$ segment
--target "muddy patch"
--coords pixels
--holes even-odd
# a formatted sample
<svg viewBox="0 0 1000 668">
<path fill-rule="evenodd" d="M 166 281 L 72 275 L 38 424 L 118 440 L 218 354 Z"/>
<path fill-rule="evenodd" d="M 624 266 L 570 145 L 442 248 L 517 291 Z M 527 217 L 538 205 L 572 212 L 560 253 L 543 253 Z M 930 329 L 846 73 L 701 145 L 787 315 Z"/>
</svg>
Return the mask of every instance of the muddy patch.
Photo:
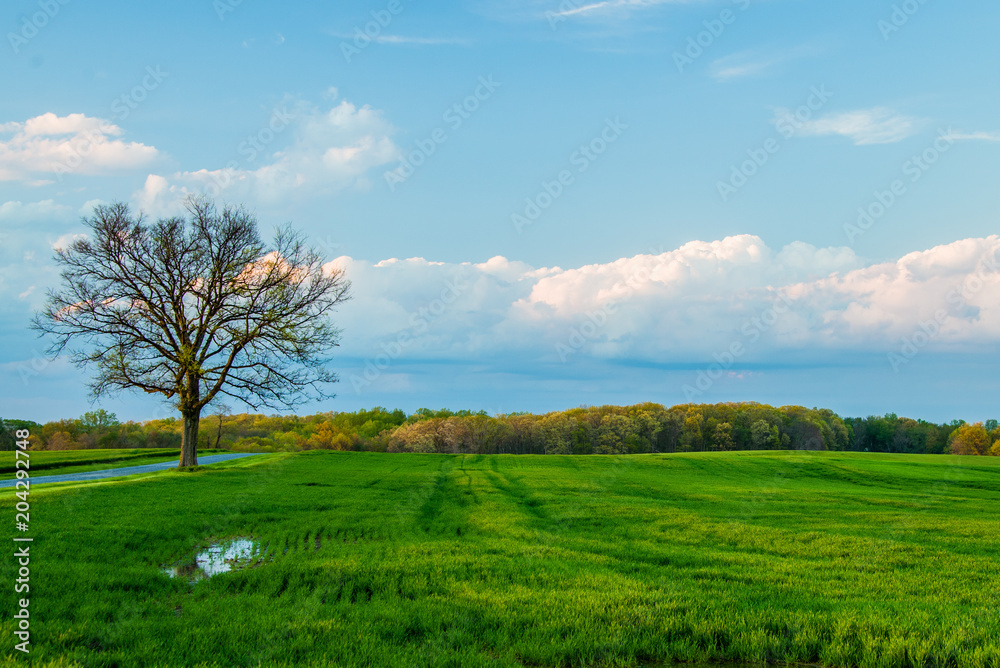
<svg viewBox="0 0 1000 668">
<path fill-rule="evenodd" d="M 215 576 L 219 574 L 254 566 L 265 561 L 265 552 L 256 541 L 249 538 L 235 538 L 214 543 L 191 558 L 185 559 L 169 566 L 163 567 L 163 572 L 172 577 L 197 581 Z"/>
</svg>

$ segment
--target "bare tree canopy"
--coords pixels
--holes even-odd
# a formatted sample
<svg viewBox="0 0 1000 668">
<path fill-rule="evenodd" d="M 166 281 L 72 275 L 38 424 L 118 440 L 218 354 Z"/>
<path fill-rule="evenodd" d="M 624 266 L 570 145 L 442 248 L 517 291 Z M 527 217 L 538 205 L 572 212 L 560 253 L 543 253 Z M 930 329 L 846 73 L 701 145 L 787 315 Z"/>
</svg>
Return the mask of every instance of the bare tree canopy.
<svg viewBox="0 0 1000 668">
<path fill-rule="evenodd" d="M 50 354 L 69 352 L 76 366 L 96 370 L 91 388 L 94 397 L 134 389 L 161 395 L 175 403 L 184 420 L 180 466 L 195 465 L 198 423 L 202 409 L 222 394 L 251 406 L 287 409 L 306 399 L 334 397 L 328 387 L 338 379 L 327 367 L 329 352 L 338 344 L 340 332 L 330 319 L 334 308 L 348 299 L 350 284 L 342 269 L 324 266 L 325 258 L 289 227 L 279 228 L 270 246 L 261 240 L 255 217 L 242 208 L 228 206 L 220 211 L 207 199 L 194 199 L 187 202 L 188 218 L 161 219 L 151 225 L 121 202 L 97 208 L 86 222 L 92 234 L 55 253 L 62 270 L 62 287 L 49 291 L 46 306 L 34 319 L 34 329 L 55 337 Z"/>
</svg>

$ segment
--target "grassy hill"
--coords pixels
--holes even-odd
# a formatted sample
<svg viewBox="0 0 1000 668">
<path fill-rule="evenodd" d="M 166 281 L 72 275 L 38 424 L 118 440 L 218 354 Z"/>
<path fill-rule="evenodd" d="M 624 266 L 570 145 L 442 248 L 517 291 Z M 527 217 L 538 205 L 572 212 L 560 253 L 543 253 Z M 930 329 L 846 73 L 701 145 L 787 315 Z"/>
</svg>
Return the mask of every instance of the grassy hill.
<svg viewBox="0 0 1000 668">
<path fill-rule="evenodd" d="M 144 480 L 32 489 L 32 657 L 37 665 L 58 661 L 88 665 L 368 665 L 395 666 L 643 665 L 672 659 L 818 662 L 838 666 L 1000 666 L 999 569 L 996 538 L 1000 533 L 1000 459 L 810 452 L 757 452 L 624 456 L 484 456 L 311 452 L 250 458 L 219 469 L 162 473 Z M 186 558 L 219 538 L 252 537 L 266 554 L 259 565 L 193 583 L 165 576 L 160 567 Z M 14 595 L 4 597 L 0 633 L 12 638 Z M 3 559 L 3 581 L 15 580 L 13 559 Z M 14 518 L 4 524 L 9 546 Z"/>
</svg>

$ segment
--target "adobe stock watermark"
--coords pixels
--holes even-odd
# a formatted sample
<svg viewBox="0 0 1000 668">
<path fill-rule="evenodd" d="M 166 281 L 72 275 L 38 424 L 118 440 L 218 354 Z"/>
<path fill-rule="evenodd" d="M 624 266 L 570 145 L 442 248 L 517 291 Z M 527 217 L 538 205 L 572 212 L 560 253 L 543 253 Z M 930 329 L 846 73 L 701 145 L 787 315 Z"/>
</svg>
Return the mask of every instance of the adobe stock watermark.
<svg viewBox="0 0 1000 668">
<path fill-rule="evenodd" d="M 115 124 L 128 118 L 170 75 L 158 65 L 145 67 L 143 76 L 137 84 L 114 99 L 110 104 L 111 116 L 108 120 L 100 119 L 98 127 L 79 134 L 69 142 L 68 150 L 60 162 L 55 165 L 53 171 L 56 175 L 57 181 L 62 182 L 65 175 L 73 172 L 80 167 L 95 148 L 105 142 L 106 137 L 119 135 L 121 131 Z"/>
<path fill-rule="evenodd" d="M 397 187 L 408 180 L 449 138 L 449 132 L 456 132 L 503 84 L 494 80 L 492 75 L 479 77 L 477 86 L 468 96 L 446 109 L 441 118 L 448 128 L 438 127 L 431 131 L 427 137 L 415 141 L 413 147 L 403 158 L 399 166 L 391 170 L 385 171 L 383 175 L 391 193 L 395 191 Z"/>
<path fill-rule="evenodd" d="M 162 71 L 161 66 L 146 66 L 144 75 L 139 83 L 115 99 L 111 105 L 112 119 L 116 121 L 123 121 L 146 100 L 149 94 L 157 89 L 170 74 Z"/>
<path fill-rule="evenodd" d="M 923 349 L 940 336 L 942 330 L 953 311 L 958 311 L 967 307 L 969 298 L 982 291 L 989 276 L 997 273 L 1000 268 L 996 255 L 993 254 L 977 263 L 975 274 L 966 277 L 946 294 L 947 308 L 937 309 L 931 319 L 921 322 L 910 335 L 902 337 L 898 349 L 887 353 L 887 360 L 894 373 L 898 373 L 900 368 L 914 359 Z"/>
<path fill-rule="evenodd" d="M 452 307 L 472 283 L 464 277 L 460 276 L 446 281 L 438 296 L 426 304 L 411 312 L 408 321 L 409 327 L 397 333 L 392 340 L 380 342 L 379 347 L 383 351 L 372 358 L 366 360 L 363 372 L 359 374 L 352 374 L 350 381 L 355 394 L 360 394 L 361 390 L 371 385 L 385 371 L 422 335 L 429 331 L 430 325 Z"/>
<path fill-rule="evenodd" d="M 549 25 L 550 30 L 554 31 L 558 30 L 558 24 L 565 22 L 573 15 L 585 12 L 590 8 L 606 3 L 594 3 L 589 0 L 562 0 L 556 10 L 548 10 L 543 14 Z"/>
<path fill-rule="evenodd" d="M 350 64 L 355 56 L 359 55 L 372 43 L 378 40 L 382 33 L 405 8 L 401 0 L 389 0 L 384 9 L 374 10 L 370 12 L 372 20 L 368 21 L 362 26 L 356 26 L 353 32 L 351 41 L 341 41 L 340 50 L 346 62 Z"/>
<path fill-rule="evenodd" d="M 917 14 L 920 10 L 930 0 L 904 0 L 903 2 L 892 5 L 892 11 L 888 19 L 880 19 L 877 23 L 877 27 L 884 41 L 888 41 L 892 35 L 899 31 L 908 24 L 911 18 Z"/>
<path fill-rule="evenodd" d="M 681 388 L 687 402 L 692 402 L 703 395 L 720 379 L 731 371 L 736 362 L 748 352 L 748 346 L 755 343 L 778 323 L 782 316 L 790 311 L 792 304 L 784 293 L 780 293 L 772 304 L 757 315 L 745 321 L 740 328 L 740 337 L 736 339 L 724 350 L 713 354 L 714 362 L 699 371 L 693 384 L 685 384 Z"/>
<path fill-rule="evenodd" d="M 597 338 L 601 330 L 608 322 L 611 317 L 617 312 L 618 302 L 612 301 L 603 304 L 593 311 L 588 311 L 584 320 L 570 328 L 570 332 L 565 342 L 556 342 L 555 350 L 561 362 L 566 363 L 571 356 L 583 349 L 587 343 Z"/>
<path fill-rule="evenodd" d="M 27 387 L 33 378 L 39 377 L 56 359 L 49 356 L 35 349 L 32 349 L 33 356 L 29 359 L 18 363 L 16 369 L 23 386 Z"/>
<path fill-rule="evenodd" d="M 575 183 L 576 175 L 586 172 L 595 161 L 608 150 L 609 146 L 618 140 L 629 126 L 616 117 L 614 120 L 607 119 L 601 131 L 588 142 L 580 145 L 569 157 L 569 165 L 575 169 L 561 169 L 552 180 L 543 180 L 536 194 L 525 199 L 525 204 L 522 210 L 511 214 L 511 221 L 518 234 L 522 234 L 525 227 L 534 224 L 539 218 L 567 189 Z"/>
<path fill-rule="evenodd" d="M 38 10 L 23 18 L 18 32 L 8 32 L 7 38 L 15 55 L 19 54 L 21 49 L 39 34 L 60 12 L 71 0 L 39 0 L 37 4 Z"/>
<path fill-rule="evenodd" d="M 594 310 L 586 312 L 582 321 L 570 327 L 568 336 L 565 341 L 556 342 L 554 348 L 561 362 L 566 363 L 571 356 L 579 352 L 590 342 L 598 339 L 602 330 L 616 313 L 621 301 L 639 290 L 641 286 L 649 283 L 655 271 L 663 262 L 659 262 L 651 267 L 640 266 L 624 280 L 625 292 L 614 300 L 610 300 L 601 304 Z M 658 249 L 648 249 L 652 255 L 662 255 L 662 247 Z"/>
<path fill-rule="evenodd" d="M 226 15 L 235 11 L 237 7 L 243 4 L 243 0 L 213 0 L 213 8 L 219 20 L 224 22 Z"/>
<path fill-rule="evenodd" d="M 341 254 L 344 249 L 344 244 L 334 241 L 333 237 L 328 234 L 325 238 L 315 240 L 318 246 L 323 249 L 324 253 L 331 257 L 329 259 L 334 258 Z"/>
<path fill-rule="evenodd" d="M 728 28 L 738 20 L 739 13 L 727 8 L 720 11 L 716 17 L 702 22 L 704 29 L 695 34 L 688 37 L 685 48 L 681 51 L 674 51 L 672 57 L 675 65 L 681 74 L 715 44 Z M 732 4 L 742 12 L 751 7 L 751 0 L 732 0 Z"/>
<path fill-rule="evenodd" d="M 30 454 L 28 450 L 30 443 L 30 432 L 26 429 L 20 429 L 15 432 L 16 442 L 14 463 L 16 471 L 15 489 L 15 528 L 21 532 L 29 532 L 30 522 Z M 34 542 L 32 537 L 25 535 L 12 538 L 17 549 L 14 553 L 18 568 L 13 592 L 19 594 L 30 594 L 30 565 L 31 559 L 29 543 Z M 26 654 L 30 653 L 30 598 L 20 598 L 17 602 L 18 611 L 12 617 L 17 620 L 14 634 L 21 642 L 14 645 L 15 649 Z"/>
<path fill-rule="evenodd" d="M 732 165 L 730 175 L 727 181 L 720 180 L 715 184 L 721 200 L 725 203 L 754 177 L 781 149 L 783 139 L 789 139 L 820 110 L 824 107 L 834 94 L 823 85 L 811 87 L 810 93 L 803 104 L 793 110 L 780 109 L 773 124 L 781 137 L 769 137 L 759 147 L 746 150 L 747 158 L 738 164 Z"/>
<path fill-rule="evenodd" d="M 208 194 L 212 197 L 217 197 L 227 187 L 232 183 L 234 174 L 241 169 L 255 162 L 258 156 L 266 150 L 267 146 L 271 143 L 289 127 L 296 118 L 296 113 L 288 111 L 286 107 L 272 109 L 270 119 L 256 131 L 248 134 L 245 140 L 241 141 L 237 148 L 237 152 L 243 160 L 229 160 L 224 167 L 211 173 L 212 180 L 207 187 Z"/>
<path fill-rule="evenodd" d="M 919 182 L 923 177 L 955 143 L 954 132 L 950 128 L 945 130 L 939 129 L 938 136 L 932 144 L 919 153 L 913 155 L 904 162 L 901 167 L 902 178 L 895 179 L 883 190 L 879 189 L 873 192 L 873 200 L 857 209 L 858 217 L 854 223 L 845 223 L 843 230 L 849 243 L 854 244 L 855 240 L 866 232 L 882 219 L 895 204 L 909 192 L 910 185 Z"/>
</svg>

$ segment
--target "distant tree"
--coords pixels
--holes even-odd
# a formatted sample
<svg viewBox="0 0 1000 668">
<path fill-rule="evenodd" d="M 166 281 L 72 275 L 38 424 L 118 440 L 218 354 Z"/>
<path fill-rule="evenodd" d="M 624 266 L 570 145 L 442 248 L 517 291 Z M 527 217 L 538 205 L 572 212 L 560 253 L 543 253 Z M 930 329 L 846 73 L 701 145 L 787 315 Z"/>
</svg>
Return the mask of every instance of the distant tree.
<svg viewBox="0 0 1000 668">
<path fill-rule="evenodd" d="M 602 418 L 598 434 L 598 445 L 595 449 L 595 454 L 621 454 L 626 452 L 629 436 L 635 432 L 635 426 L 633 422 L 628 416 L 614 413 L 609 413 Z"/>
<path fill-rule="evenodd" d="M 896 415 L 891 413 L 881 417 L 869 417 L 869 447 L 872 451 L 883 452 L 889 452 L 896 431 L 895 424 L 898 419 Z"/>
<path fill-rule="evenodd" d="M 74 449 L 77 445 L 66 431 L 57 431 L 49 439 L 45 449 L 54 451 L 61 450 L 65 450 Z"/>
<path fill-rule="evenodd" d="M 985 455 L 989 453 L 990 447 L 990 441 L 987 431 L 982 423 L 964 424 L 956 429 L 951 436 L 950 445 L 950 453 L 957 455 Z"/>
<path fill-rule="evenodd" d="M 735 449 L 732 435 L 732 425 L 727 422 L 723 422 L 716 425 L 713 436 L 713 448 L 716 450 L 727 451 Z"/>
<path fill-rule="evenodd" d="M 573 438 L 572 434 L 577 422 L 575 418 L 569 417 L 563 413 L 550 413 L 541 418 L 540 423 L 541 436 L 545 454 L 572 454 Z"/>
<path fill-rule="evenodd" d="M 102 408 L 97 410 L 84 413 L 79 420 L 82 427 L 89 431 L 103 431 L 121 424 L 117 417 L 114 413 L 109 413 Z"/>
<path fill-rule="evenodd" d="M 442 440 L 447 452 L 454 453 L 458 453 L 469 452 L 471 440 L 471 431 L 465 419 L 453 416 L 444 420 L 441 426 L 440 431 Z"/>
<path fill-rule="evenodd" d="M 661 428 L 657 436 L 657 450 L 663 452 L 675 452 L 678 448 L 680 436 L 683 430 L 684 424 L 684 416 L 681 412 L 674 410 L 665 411 L 659 415 L 659 420 Z"/>
<path fill-rule="evenodd" d="M 511 454 L 521 454 L 519 448 L 524 444 L 520 442 L 513 424 L 504 419 L 489 418 L 484 415 L 475 415 L 469 418 L 475 425 L 472 430 L 474 442 L 472 453 L 493 453 L 497 452 Z"/>
<path fill-rule="evenodd" d="M 428 418 L 403 425 L 394 432 L 390 440 L 388 450 L 392 452 L 408 452 L 431 453 L 437 452 L 439 442 L 438 433 L 439 425 L 443 422 L 443 418 Z"/>
<path fill-rule="evenodd" d="M 13 433 L 10 432 L 1 418 L 0 420 L 0 451 L 10 451 L 16 449 L 16 439 Z"/>
<path fill-rule="evenodd" d="M 661 423 L 654 412 L 647 406 L 633 412 L 631 416 L 632 426 L 635 432 L 627 440 L 629 452 L 650 452 L 655 451 L 658 435 L 662 427 Z"/>
<path fill-rule="evenodd" d="M 751 436 L 753 448 L 757 450 L 764 450 L 770 448 L 777 440 L 777 429 L 764 420 L 758 420 L 751 425 Z"/>
<path fill-rule="evenodd" d="M 34 318 L 35 329 L 56 339 L 49 351 L 55 356 L 68 349 L 75 364 L 96 369 L 91 388 L 94 397 L 125 390 L 140 390 L 173 401 L 183 417 L 180 466 L 195 465 L 201 409 L 222 394 L 253 407 L 290 408 L 305 396 L 331 397 L 326 387 L 337 379 L 326 367 L 326 353 L 337 344 L 339 333 L 328 317 L 348 297 L 349 285 L 342 270 L 324 267 L 324 258 L 288 227 L 278 231 L 272 245 L 261 241 L 255 217 L 241 208 L 227 207 L 220 212 L 205 198 L 188 201 L 189 218 L 168 218 L 149 224 L 122 203 L 96 207 L 86 223 L 91 234 L 56 252 L 55 260 L 62 269 L 62 288 L 49 292 L 46 307 Z"/>
<path fill-rule="evenodd" d="M 231 415 L 232 411 L 230 406 L 224 403 L 219 403 L 215 408 L 213 415 L 217 417 L 217 427 L 215 440 L 213 448 L 218 449 L 220 448 L 223 426 L 224 417 Z"/>
<path fill-rule="evenodd" d="M 679 449 L 684 452 L 697 451 L 702 451 L 704 448 L 704 440 L 702 432 L 702 427 L 704 423 L 704 417 L 700 412 L 689 413 L 684 421 L 683 430 L 680 436 L 679 443 Z"/>
<path fill-rule="evenodd" d="M 517 432 L 512 424 L 508 420 L 490 417 L 482 411 L 472 414 L 467 411 L 459 411 L 453 418 L 464 421 L 466 430 L 465 435 L 468 452 L 486 454 L 521 454 L 518 448 L 523 445 Z M 440 428 L 437 436 L 440 440 L 438 452 L 444 452 L 447 446 L 443 442 L 443 436 Z"/>
</svg>

